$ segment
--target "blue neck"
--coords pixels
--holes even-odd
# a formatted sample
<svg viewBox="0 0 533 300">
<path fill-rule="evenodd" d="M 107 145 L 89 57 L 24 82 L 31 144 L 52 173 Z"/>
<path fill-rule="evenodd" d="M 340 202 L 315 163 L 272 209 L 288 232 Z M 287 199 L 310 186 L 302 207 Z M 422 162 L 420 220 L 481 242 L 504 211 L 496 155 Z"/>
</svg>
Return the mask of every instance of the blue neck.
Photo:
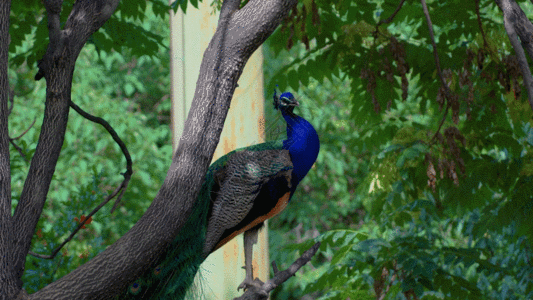
<svg viewBox="0 0 533 300">
<path fill-rule="evenodd" d="M 282 110 L 282 114 L 287 123 L 287 139 L 283 141 L 283 148 L 289 151 L 293 165 L 291 196 L 294 192 L 298 184 L 306 175 L 316 161 L 319 151 L 320 145 L 318 136 L 315 129 L 313 127 L 309 122 L 301 117 L 289 112 Z"/>
</svg>

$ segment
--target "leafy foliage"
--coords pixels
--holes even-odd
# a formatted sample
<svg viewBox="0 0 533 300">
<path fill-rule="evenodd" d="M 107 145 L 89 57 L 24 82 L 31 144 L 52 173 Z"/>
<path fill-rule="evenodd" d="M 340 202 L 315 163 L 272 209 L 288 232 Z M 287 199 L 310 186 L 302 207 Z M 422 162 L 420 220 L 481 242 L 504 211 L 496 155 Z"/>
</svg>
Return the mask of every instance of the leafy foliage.
<svg viewBox="0 0 533 300">
<path fill-rule="evenodd" d="M 89 40 L 88 44 L 93 44 L 98 52 L 103 51 L 109 54 L 112 50 L 122 53 L 129 50 L 135 56 L 147 55 L 151 57 L 156 56 L 160 47 L 164 47 L 163 35 L 154 33 L 148 28 L 138 24 L 147 20 L 147 16 L 155 16 L 163 17 L 168 14 L 168 7 L 167 2 L 159 0 L 150 2 L 136 0 L 126 3 L 120 2 L 115 13 Z M 12 5 L 10 20 L 10 31 L 11 41 L 9 51 L 12 55 L 9 60 L 11 65 L 19 66 L 25 63 L 34 68 L 37 61 L 44 53 L 48 44 L 48 33 L 45 7 L 38 1 L 27 0 L 29 1 L 18 1 Z M 74 4 L 74 0 L 67 0 L 63 3 L 61 15 L 61 23 L 65 24 Z M 148 13 L 150 10 L 153 14 Z"/>
<path fill-rule="evenodd" d="M 310 101 L 303 101 L 309 108 L 302 113 L 317 128 L 323 146 L 316 165 L 281 217 L 271 223 L 280 230 L 272 234 L 274 250 L 289 240 L 300 242 L 316 237 L 323 241 L 320 265 L 300 282 L 286 285 L 275 296 L 280 299 L 299 298 L 306 294 L 322 299 L 371 298 L 433 298 L 474 299 L 481 298 L 532 298 L 533 280 L 525 274 L 533 271 L 531 245 L 533 236 L 531 186 L 531 110 L 520 87 L 521 77 L 515 58 L 511 53 L 498 8 L 491 0 L 462 3 L 454 1 L 428 1 L 443 76 L 451 91 L 449 97 L 439 81 L 427 27 L 420 3 L 407 1 L 394 16 L 398 1 L 336 2 L 309 0 L 298 4 L 284 25 L 269 39 L 266 62 L 267 90 L 278 84 L 282 90 L 289 87 Z M 290 263 L 296 256 L 282 257 L 283 251 L 273 251 L 273 259 Z M 310 246 L 309 240 L 297 248 L 302 251 Z M 522 5 L 532 17 L 531 5 Z"/>
<path fill-rule="evenodd" d="M 296 280 L 291 280 L 273 295 L 277 299 L 311 298 L 330 299 L 418 298 L 433 299 L 527 299 L 533 297 L 531 240 L 533 231 L 531 195 L 533 130 L 531 124 L 532 113 L 521 89 L 521 77 L 501 23 L 501 14 L 492 1 L 428 1 L 441 67 L 452 96 L 447 96 L 438 78 L 427 26 L 420 2 L 408 1 L 395 14 L 399 1 L 343 1 L 303 0 L 264 48 L 267 103 L 276 84 L 282 91 L 293 89 L 301 104 L 297 113 L 313 123 L 321 139 L 321 151 L 316 165 L 300 185 L 288 209 L 271 222 L 271 257 L 284 267 L 316 239 L 323 241 L 318 259 Z M 72 100 L 92 113 L 109 120 L 133 153 L 134 173 L 121 207 L 112 215 L 106 206 L 52 261 L 29 256 L 23 280 L 29 293 L 37 290 L 89 260 L 128 230 L 147 208 L 162 180 L 171 155 L 168 121 L 168 30 L 164 21 L 169 8 L 165 1 L 122 1 L 116 14 L 90 39 L 91 44 L 82 51 L 75 73 Z M 72 113 L 63 150 L 31 250 L 46 255 L 67 237 L 78 221 L 120 181 L 124 162 L 118 148 L 102 129 Z M 12 3 L 10 57 L 10 80 L 15 92 L 15 106 L 9 122 L 12 138 L 30 130 L 15 142 L 19 148 L 11 150 L 13 206 L 17 202 L 41 126 L 45 85 L 32 80 L 37 61 L 44 53 L 48 38 L 44 10 L 39 1 L 26 0 Z M 74 1 L 65 1 L 61 19 L 64 24 Z M 172 8 L 186 10 L 189 1 L 175 1 Z M 531 17 L 531 6 L 524 2 L 522 6 Z"/>
</svg>

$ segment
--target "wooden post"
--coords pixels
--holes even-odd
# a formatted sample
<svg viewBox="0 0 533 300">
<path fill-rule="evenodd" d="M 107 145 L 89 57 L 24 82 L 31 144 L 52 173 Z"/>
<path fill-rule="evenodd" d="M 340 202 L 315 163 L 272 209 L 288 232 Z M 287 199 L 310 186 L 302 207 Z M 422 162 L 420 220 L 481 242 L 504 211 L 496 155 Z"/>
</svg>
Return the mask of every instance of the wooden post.
<svg viewBox="0 0 533 300">
<path fill-rule="evenodd" d="M 191 104 L 199 74 L 199 69 L 204 52 L 215 31 L 218 20 L 218 14 L 212 14 L 213 10 L 208 1 L 198 2 L 199 8 L 197 9 L 189 5 L 185 15 L 179 9 L 176 14 L 171 13 L 170 23 L 171 29 L 170 47 L 171 51 L 171 85 L 173 146 L 175 150 L 179 141 L 188 112 Z M 250 58 L 238 83 L 225 124 L 221 139 L 214 156 L 215 159 L 234 149 L 262 142 L 264 138 L 264 99 L 262 63 L 263 57 L 260 47 Z M 236 289 L 244 278 L 244 255 L 242 234 L 213 254 L 202 265 L 195 281 L 197 285 L 196 291 L 202 294 L 203 299 L 231 299 L 240 295 Z M 254 246 L 254 275 L 264 281 L 267 280 L 269 267 L 268 246 L 268 235 L 266 227 L 260 231 L 258 244 Z M 198 299 L 198 296 L 191 296 L 190 299 Z"/>
</svg>

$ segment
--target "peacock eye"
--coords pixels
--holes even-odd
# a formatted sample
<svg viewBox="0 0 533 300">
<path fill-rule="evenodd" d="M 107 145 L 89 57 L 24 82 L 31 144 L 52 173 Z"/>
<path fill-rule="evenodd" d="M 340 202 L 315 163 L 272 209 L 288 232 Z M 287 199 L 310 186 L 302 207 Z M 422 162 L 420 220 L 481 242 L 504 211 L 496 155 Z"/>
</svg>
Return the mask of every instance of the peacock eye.
<svg viewBox="0 0 533 300">
<path fill-rule="evenodd" d="M 154 273 L 153 271 L 154 275 L 158 276 L 156 275 L 159 275 L 161 272 L 161 268 L 162 267 L 158 266 L 154 269 Z"/>
<path fill-rule="evenodd" d="M 135 283 L 132 284 L 130 288 L 130 292 L 134 294 L 138 293 L 140 290 L 140 286 L 139 284 L 135 282 Z"/>
</svg>

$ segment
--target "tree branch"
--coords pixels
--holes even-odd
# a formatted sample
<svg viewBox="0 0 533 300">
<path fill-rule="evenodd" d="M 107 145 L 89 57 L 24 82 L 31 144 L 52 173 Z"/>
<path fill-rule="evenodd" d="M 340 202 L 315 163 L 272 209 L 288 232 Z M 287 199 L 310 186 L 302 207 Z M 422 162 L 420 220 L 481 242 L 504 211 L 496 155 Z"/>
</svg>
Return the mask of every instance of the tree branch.
<svg viewBox="0 0 533 300">
<path fill-rule="evenodd" d="M 426 20 L 428 24 L 428 29 L 430 36 L 431 43 L 432 43 L 434 58 L 438 74 L 441 83 L 445 89 L 446 96 L 448 99 L 450 98 L 452 93 L 449 87 L 444 78 L 440 64 L 437 47 L 434 36 L 433 27 L 430 15 L 429 16 L 429 11 L 426 3 L 425 0 L 421 0 L 423 11 L 426 18 Z"/>
<path fill-rule="evenodd" d="M 119 187 L 123 190 L 117 198 L 110 212 L 111 214 L 115 210 L 122 197 L 124 192 L 128 185 L 130 178 L 133 173 L 131 156 L 124 142 L 120 138 L 116 132 L 113 128 L 107 121 L 102 118 L 94 116 L 86 112 L 74 103 L 71 100 L 70 106 L 77 112 L 85 118 L 93 122 L 97 123 L 101 125 L 106 129 L 113 139 L 119 146 L 126 160 L 127 164 L 127 171 L 123 175 L 125 179 L 123 181 Z"/>
<path fill-rule="evenodd" d="M 54 249 L 50 255 L 45 255 L 39 254 L 29 251 L 29 254 L 33 255 L 33 256 L 45 259 L 53 259 L 65 244 L 69 242 L 91 217 L 120 192 L 111 211 L 111 214 L 113 212 L 123 195 L 133 174 L 131 157 L 127 148 L 116 132 L 107 121 L 102 118 L 94 116 L 86 112 L 74 103 L 71 100 L 70 106 L 85 118 L 91 121 L 102 125 L 109 133 L 122 150 L 127 162 L 127 171 L 123 175 L 124 179 L 120 185 L 109 195 L 92 211 L 80 223 L 74 231 L 55 249 Z"/>
</svg>

